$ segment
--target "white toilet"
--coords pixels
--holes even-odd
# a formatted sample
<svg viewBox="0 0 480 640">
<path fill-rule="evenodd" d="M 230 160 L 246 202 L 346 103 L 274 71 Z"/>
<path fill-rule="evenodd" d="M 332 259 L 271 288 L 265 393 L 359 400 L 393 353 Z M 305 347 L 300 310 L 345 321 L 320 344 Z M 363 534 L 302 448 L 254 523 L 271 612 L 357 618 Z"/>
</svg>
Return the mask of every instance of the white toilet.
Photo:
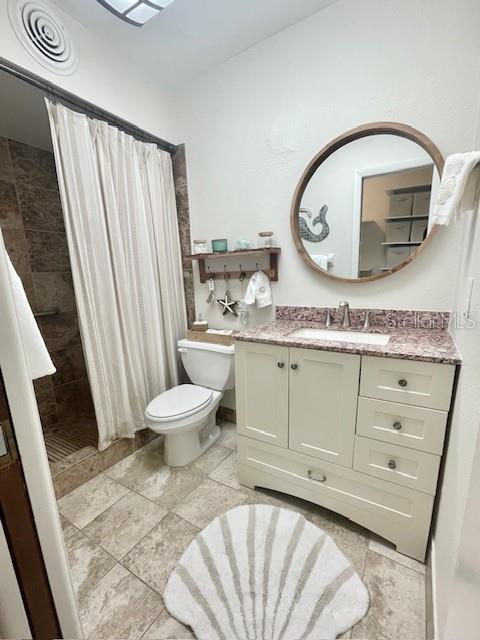
<svg viewBox="0 0 480 640">
<path fill-rule="evenodd" d="M 220 429 L 216 424 L 216 412 L 224 391 L 234 387 L 234 346 L 227 346 L 210 343 L 185 340 L 178 341 L 178 348 L 186 371 L 193 384 L 179 385 L 159 395 L 148 404 L 145 414 L 147 426 L 155 432 L 165 435 L 165 462 L 170 466 L 183 466 L 193 461 L 211 446 L 219 437 Z"/>
</svg>

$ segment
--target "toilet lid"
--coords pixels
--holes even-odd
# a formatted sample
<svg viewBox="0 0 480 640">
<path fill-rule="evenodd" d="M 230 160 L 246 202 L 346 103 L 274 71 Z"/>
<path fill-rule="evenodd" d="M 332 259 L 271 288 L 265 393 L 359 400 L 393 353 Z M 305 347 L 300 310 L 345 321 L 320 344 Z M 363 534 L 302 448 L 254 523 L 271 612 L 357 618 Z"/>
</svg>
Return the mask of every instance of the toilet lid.
<svg viewBox="0 0 480 640">
<path fill-rule="evenodd" d="M 185 384 L 173 388 L 159 395 L 150 402 L 146 410 L 146 414 L 153 419 L 172 419 L 180 417 L 187 414 L 191 414 L 201 409 L 210 403 L 214 393 L 209 389 L 195 385 Z"/>
</svg>

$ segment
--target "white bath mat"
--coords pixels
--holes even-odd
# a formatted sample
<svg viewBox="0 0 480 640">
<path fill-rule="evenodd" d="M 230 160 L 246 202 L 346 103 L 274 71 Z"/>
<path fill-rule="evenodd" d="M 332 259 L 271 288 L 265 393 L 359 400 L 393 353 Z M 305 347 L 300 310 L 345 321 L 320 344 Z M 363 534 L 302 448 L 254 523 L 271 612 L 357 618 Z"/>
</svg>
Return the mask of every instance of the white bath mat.
<svg viewBox="0 0 480 640">
<path fill-rule="evenodd" d="M 261 505 L 237 507 L 211 522 L 187 548 L 167 584 L 164 594 L 164 601 L 171 615 L 192 628 L 198 640 L 326 640 L 335 638 L 349 629 L 366 615 L 369 603 L 368 592 L 353 568 L 330 537 L 299 514 L 285 509 Z"/>
</svg>

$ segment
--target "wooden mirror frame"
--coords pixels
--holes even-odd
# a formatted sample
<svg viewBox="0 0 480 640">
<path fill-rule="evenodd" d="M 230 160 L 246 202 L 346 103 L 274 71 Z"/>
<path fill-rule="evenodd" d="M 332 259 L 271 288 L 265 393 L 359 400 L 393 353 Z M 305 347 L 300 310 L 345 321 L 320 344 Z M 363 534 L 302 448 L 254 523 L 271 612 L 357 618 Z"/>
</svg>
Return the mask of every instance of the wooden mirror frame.
<svg viewBox="0 0 480 640">
<path fill-rule="evenodd" d="M 416 143 L 431 157 L 441 179 L 444 166 L 444 158 L 437 146 L 424 134 L 408 125 L 392 122 L 376 122 L 359 126 L 340 135 L 324 147 L 311 161 L 304 172 L 295 191 L 291 209 L 290 220 L 292 233 L 296 249 L 306 264 L 323 276 L 336 281 L 352 283 L 363 283 L 382 279 L 402 269 L 415 259 L 420 252 L 429 244 L 438 230 L 438 225 L 434 225 L 425 239 L 408 258 L 396 266 L 381 273 L 363 278 L 347 278 L 333 275 L 322 269 L 314 262 L 305 248 L 300 236 L 298 213 L 305 190 L 309 182 L 321 164 L 337 151 L 353 141 L 372 136 L 389 134 L 404 138 Z"/>
</svg>

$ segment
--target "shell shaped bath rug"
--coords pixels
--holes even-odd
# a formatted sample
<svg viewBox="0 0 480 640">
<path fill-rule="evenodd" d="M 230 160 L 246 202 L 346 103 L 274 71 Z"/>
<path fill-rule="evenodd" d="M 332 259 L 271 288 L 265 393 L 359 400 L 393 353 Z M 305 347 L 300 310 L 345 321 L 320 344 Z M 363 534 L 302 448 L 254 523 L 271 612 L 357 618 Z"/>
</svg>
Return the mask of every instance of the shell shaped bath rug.
<svg viewBox="0 0 480 640">
<path fill-rule="evenodd" d="M 369 600 L 367 589 L 349 562 L 329 535 L 297 513 L 285 509 L 264 505 L 245 505 L 233 509 L 212 521 L 189 545 L 169 579 L 164 594 L 164 601 L 170 614 L 185 625 L 190 626 L 198 640 L 330 640 L 345 632 L 362 619 L 368 610 Z"/>
</svg>

